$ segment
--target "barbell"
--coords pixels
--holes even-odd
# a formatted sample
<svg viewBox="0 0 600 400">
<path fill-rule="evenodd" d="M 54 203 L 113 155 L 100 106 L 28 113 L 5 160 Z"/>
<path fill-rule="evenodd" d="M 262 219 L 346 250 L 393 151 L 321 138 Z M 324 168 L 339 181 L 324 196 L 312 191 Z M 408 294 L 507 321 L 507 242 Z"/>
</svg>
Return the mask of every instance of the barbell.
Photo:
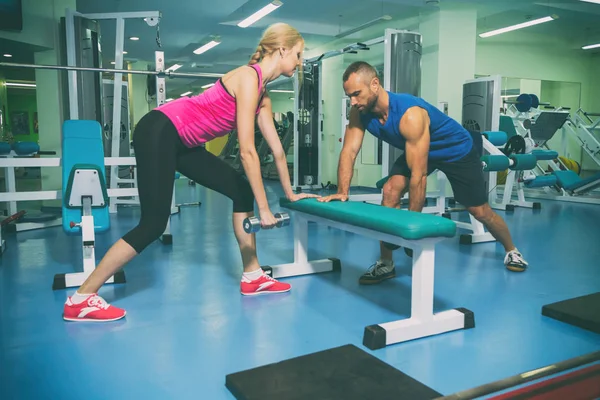
<svg viewBox="0 0 600 400">
<path fill-rule="evenodd" d="M 504 103 L 510 104 L 514 104 L 518 111 L 523 112 L 527 112 L 532 108 L 536 109 L 541 105 L 547 106 L 551 103 L 541 103 L 537 95 L 533 94 L 527 94 L 523 93 L 518 96 L 516 100 L 504 100 Z"/>
<path fill-rule="evenodd" d="M 199 78 L 203 77 L 208 78 L 219 78 L 223 76 L 223 74 L 215 73 L 188 73 L 168 71 L 137 70 L 119 69 L 71 66 L 35 64 L 28 64 L 4 62 L 0 62 L 0 67 L 19 68 L 45 69 L 58 70 L 80 71 L 116 73 L 130 74 L 155 75 L 159 77 L 176 77 Z"/>
</svg>

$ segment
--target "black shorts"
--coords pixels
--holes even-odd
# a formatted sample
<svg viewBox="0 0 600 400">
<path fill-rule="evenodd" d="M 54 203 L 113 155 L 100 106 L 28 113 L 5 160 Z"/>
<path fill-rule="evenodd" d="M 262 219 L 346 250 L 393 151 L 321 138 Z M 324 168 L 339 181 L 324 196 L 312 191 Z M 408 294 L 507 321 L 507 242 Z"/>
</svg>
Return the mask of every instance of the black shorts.
<svg viewBox="0 0 600 400">
<path fill-rule="evenodd" d="M 480 157 L 480 152 L 475 143 L 470 152 L 461 159 L 453 162 L 437 161 L 430 160 L 428 163 L 428 175 L 437 170 L 442 171 L 447 177 L 451 185 L 454 195 L 454 199 L 459 203 L 466 207 L 480 206 L 488 202 L 488 197 L 486 183 Z M 410 178 L 411 172 L 407 165 L 405 153 L 396 160 L 391 169 L 389 175 L 400 175 Z"/>
</svg>

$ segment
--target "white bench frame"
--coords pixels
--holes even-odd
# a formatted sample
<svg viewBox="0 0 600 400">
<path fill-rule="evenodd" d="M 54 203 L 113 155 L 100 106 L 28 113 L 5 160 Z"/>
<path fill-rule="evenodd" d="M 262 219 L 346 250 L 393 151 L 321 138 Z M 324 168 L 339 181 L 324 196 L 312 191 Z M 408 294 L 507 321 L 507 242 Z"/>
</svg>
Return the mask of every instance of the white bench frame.
<svg viewBox="0 0 600 400">
<path fill-rule="evenodd" d="M 434 280 L 435 244 L 447 237 L 434 237 L 417 240 L 407 240 L 400 237 L 346 223 L 339 222 L 299 211 L 293 210 L 291 214 L 294 238 L 294 263 L 263 267 L 273 278 L 280 278 L 332 271 L 342 269 L 338 259 L 328 259 L 309 261 L 307 256 L 308 242 L 308 222 L 314 222 L 367 237 L 413 249 L 411 317 L 401 320 L 367 326 L 364 331 L 363 344 L 373 350 L 383 348 L 388 345 L 403 342 L 456 330 L 474 328 L 474 317 L 472 312 L 463 308 L 449 310 L 433 314 L 434 294 Z"/>
</svg>

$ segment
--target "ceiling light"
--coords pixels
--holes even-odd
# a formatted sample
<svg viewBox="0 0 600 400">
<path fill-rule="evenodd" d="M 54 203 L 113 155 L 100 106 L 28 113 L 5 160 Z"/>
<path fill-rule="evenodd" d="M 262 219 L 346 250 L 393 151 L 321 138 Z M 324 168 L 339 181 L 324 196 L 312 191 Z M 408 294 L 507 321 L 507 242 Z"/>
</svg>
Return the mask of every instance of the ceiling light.
<svg viewBox="0 0 600 400">
<path fill-rule="evenodd" d="M 360 26 L 350 29 L 340 33 L 335 36 L 337 38 L 342 38 L 365 29 L 374 25 L 380 22 L 381 21 L 388 21 L 392 19 L 393 18 L 389 15 L 383 15 L 379 17 L 360 25 Z"/>
<path fill-rule="evenodd" d="M 208 84 L 201 86 L 202 89 L 205 89 L 211 87 L 215 85 L 215 83 L 212 83 Z"/>
<path fill-rule="evenodd" d="M 600 0 L 580 0 L 583 1 L 589 2 L 591 3 L 600 4 Z"/>
<path fill-rule="evenodd" d="M 12 87 L 31 88 L 35 88 L 37 84 L 33 83 L 25 83 L 9 82 L 5 82 L 5 85 L 8 86 Z"/>
<path fill-rule="evenodd" d="M 193 51 L 193 53 L 198 55 L 203 53 L 211 49 L 219 44 L 220 44 L 220 39 L 219 41 L 215 40 L 211 40 L 211 41 L 204 45 L 200 47 Z"/>
<path fill-rule="evenodd" d="M 12 55 L 7 53 L 8 54 L 4 54 L 3 56 L 8 58 L 12 57 Z"/>
<path fill-rule="evenodd" d="M 275 10 L 280 7 L 283 3 L 279 0 L 275 0 L 270 3 L 237 24 L 238 27 L 245 28 L 253 24 L 262 18 Z"/>
<path fill-rule="evenodd" d="M 139 37 L 131 36 L 133 37 L 128 38 L 133 41 L 138 41 L 139 39 Z"/>
<path fill-rule="evenodd" d="M 192 94 L 192 91 L 187 91 L 189 92 L 182 93 L 180 96 L 182 97 Z"/>
<path fill-rule="evenodd" d="M 274 93 L 294 93 L 294 91 L 292 90 L 286 90 L 276 89 L 272 89 L 274 90 L 269 90 L 269 92 Z"/>
<path fill-rule="evenodd" d="M 587 45 L 582 47 L 583 50 L 593 49 L 594 48 L 598 48 L 600 47 L 600 43 L 597 44 L 589 45 Z"/>
<path fill-rule="evenodd" d="M 175 64 L 171 66 L 172 67 L 167 68 L 165 72 L 171 72 L 175 71 L 183 66 L 180 64 Z"/>
<path fill-rule="evenodd" d="M 553 16 L 549 16 L 537 19 L 514 25 L 499 29 L 480 34 L 478 35 L 482 38 L 485 38 L 512 31 L 551 21 L 558 19 L 558 16 L 554 15 Z"/>
<path fill-rule="evenodd" d="M 128 54 L 128 52 L 127 51 L 123 51 L 122 54 Z"/>
</svg>

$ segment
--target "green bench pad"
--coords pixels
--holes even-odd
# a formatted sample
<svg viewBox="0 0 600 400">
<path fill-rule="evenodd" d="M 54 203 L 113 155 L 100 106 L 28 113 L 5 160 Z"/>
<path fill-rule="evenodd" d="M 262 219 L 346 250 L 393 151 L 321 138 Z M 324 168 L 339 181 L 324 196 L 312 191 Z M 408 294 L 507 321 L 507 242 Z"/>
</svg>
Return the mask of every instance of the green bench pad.
<svg viewBox="0 0 600 400">
<path fill-rule="evenodd" d="M 414 212 L 406 210 L 395 209 L 369 203 L 350 201 L 343 202 L 337 201 L 325 203 L 313 198 L 292 202 L 284 198 L 280 198 L 280 206 L 289 209 L 324 218 L 397 236 L 407 240 L 416 240 L 434 237 L 453 237 L 456 233 L 456 225 L 452 220 L 434 215 Z"/>
</svg>

